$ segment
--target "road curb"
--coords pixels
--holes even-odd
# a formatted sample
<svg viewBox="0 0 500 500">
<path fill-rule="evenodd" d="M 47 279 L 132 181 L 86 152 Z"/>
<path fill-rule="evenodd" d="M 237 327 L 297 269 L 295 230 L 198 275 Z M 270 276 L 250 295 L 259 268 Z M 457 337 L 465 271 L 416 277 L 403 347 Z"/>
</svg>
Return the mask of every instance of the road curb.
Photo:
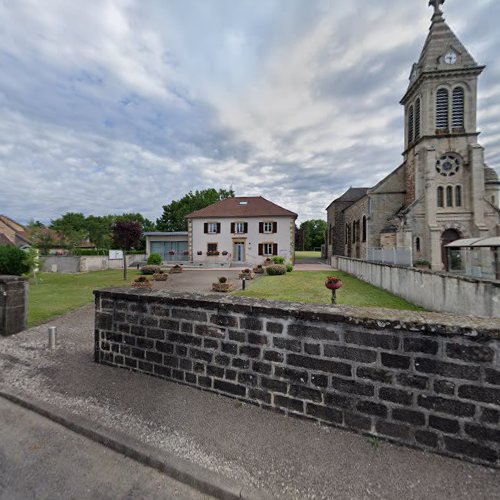
<svg viewBox="0 0 500 500">
<path fill-rule="evenodd" d="M 41 415 L 79 434 L 143 464 L 159 471 L 178 481 L 188 485 L 203 493 L 222 500 L 271 500 L 273 497 L 252 487 L 243 486 L 235 481 L 224 477 L 165 451 L 161 451 L 125 434 L 105 427 L 98 423 L 74 414 L 67 410 L 58 408 L 45 402 L 36 401 L 21 394 L 1 389 L 0 396 L 9 401 Z"/>
</svg>

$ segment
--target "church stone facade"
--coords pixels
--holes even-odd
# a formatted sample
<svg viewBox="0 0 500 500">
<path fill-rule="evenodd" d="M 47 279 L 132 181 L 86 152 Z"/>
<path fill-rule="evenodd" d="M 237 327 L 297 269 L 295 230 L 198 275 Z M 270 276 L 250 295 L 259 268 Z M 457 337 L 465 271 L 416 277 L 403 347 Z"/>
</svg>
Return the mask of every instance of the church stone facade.
<svg viewBox="0 0 500 500">
<path fill-rule="evenodd" d="M 457 239 L 500 235 L 499 180 L 497 173 L 484 163 L 484 149 L 478 142 L 477 118 L 477 81 L 484 68 L 477 63 L 446 23 L 441 8 L 445 0 L 431 0 L 434 10 L 431 27 L 419 59 L 412 67 L 409 86 L 401 101 L 405 115 L 405 147 L 403 164 L 372 188 L 351 188 L 327 208 L 329 230 L 327 242 L 328 257 L 337 254 L 366 260 L 368 248 L 413 248 L 413 260 L 427 260 L 436 271 L 447 268 L 445 245 Z"/>
</svg>

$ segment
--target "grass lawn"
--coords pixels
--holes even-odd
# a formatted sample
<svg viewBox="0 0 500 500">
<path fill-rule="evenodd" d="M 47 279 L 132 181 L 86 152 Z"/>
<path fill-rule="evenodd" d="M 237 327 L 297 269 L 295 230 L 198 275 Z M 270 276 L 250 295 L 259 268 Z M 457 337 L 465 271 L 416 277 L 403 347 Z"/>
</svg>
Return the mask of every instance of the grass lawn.
<svg viewBox="0 0 500 500">
<path fill-rule="evenodd" d="M 298 262 L 302 259 L 309 258 L 321 258 L 321 252 L 317 251 L 296 251 L 295 253 L 295 257 Z"/>
<path fill-rule="evenodd" d="M 294 271 L 282 276 L 263 276 L 252 282 L 247 282 L 247 290 L 236 292 L 235 295 L 257 298 L 326 304 L 331 304 L 331 291 L 324 286 L 325 277 L 333 274 L 343 280 L 343 287 L 337 291 L 337 304 L 367 307 L 380 307 L 407 310 L 424 310 L 388 292 L 360 280 L 348 274 L 338 271 Z"/>
<path fill-rule="evenodd" d="M 40 324 L 93 301 L 93 289 L 128 285 L 138 273 L 138 271 L 129 269 L 127 281 L 123 281 L 123 270 L 110 270 L 76 274 L 42 273 L 37 274 L 37 284 L 30 280 L 29 297 L 29 315 L 28 322 L 30 327 Z"/>
</svg>

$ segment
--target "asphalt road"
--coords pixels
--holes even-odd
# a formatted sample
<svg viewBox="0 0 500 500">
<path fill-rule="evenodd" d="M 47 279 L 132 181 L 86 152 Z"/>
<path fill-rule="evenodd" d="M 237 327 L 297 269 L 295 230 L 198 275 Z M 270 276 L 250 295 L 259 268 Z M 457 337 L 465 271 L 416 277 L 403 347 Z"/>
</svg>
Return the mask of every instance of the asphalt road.
<svg viewBox="0 0 500 500">
<path fill-rule="evenodd" d="M 164 499 L 197 500 L 209 498 L 167 476 L 108 449 L 38 415 L 0 398 L 0 500 L 57 499 Z"/>
</svg>

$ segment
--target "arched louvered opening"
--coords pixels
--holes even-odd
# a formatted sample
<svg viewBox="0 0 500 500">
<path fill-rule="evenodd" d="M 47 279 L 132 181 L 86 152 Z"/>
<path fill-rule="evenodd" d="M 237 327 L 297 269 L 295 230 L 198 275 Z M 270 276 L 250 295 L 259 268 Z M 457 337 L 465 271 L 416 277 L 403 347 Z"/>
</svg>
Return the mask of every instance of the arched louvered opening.
<svg viewBox="0 0 500 500">
<path fill-rule="evenodd" d="M 412 144 L 414 137 L 414 108 L 412 104 L 409 109 L 408 116 L 408 144 Z"/>
<path fill-rule="evenodd" d="M 437 188 L 437 203 L 438 207 L 444 207 L 444 188 L 440 186 L 440 187 Z"/>
<path fill-rule="evenodd" d="M 449 93 L 447 89 L 442 88 L 437 91 L 436 102 L 436 129 L 441 130 L 448 130 L 449 126 L 449 116 L 448 118 L 449 110 Z"/>
<path fill-rule="evenodd" d="M 461 87 L 457 87 L 453 89 L 452 100 L 452 127 L 462 129 L 464 128 L 464 89 Z"/>
<path fill-rule="evenodd" d="M 415 134 L 415 140 L 417 140 L 420 138 L 421 126 L 420 119 L 421 121 L 421 103 L 420 99 L 417 99 L 415 105 L 415 131 L 414 136 Z"/>
<path fill-rule="evenodd" d="M 453 205 L 453 187 L 451 186 L 447 186 L 446 191 L 446 206 L 448 207 L 452 207 Z"/>
<path fill-rule="evenodd" d="M 455 206 L 457 207 L 461 207 L 462 205 L 462 190 L 461 186 L 456 186 L 455 191 Z"/>
</svg>

